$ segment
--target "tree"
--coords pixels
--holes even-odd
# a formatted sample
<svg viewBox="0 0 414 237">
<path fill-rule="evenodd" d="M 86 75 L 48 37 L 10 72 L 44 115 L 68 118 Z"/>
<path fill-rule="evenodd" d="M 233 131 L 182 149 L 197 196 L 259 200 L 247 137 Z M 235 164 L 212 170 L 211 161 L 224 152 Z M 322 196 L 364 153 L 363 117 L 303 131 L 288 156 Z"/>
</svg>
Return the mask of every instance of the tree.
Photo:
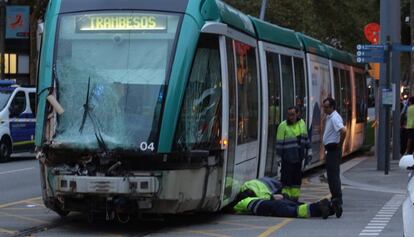
<svg viewBox="0 0 414 237">
<path fill-rule="evenodd" d="M 364 1 L 356 0 L 349 0 L 345 1 L 339 0 L 303 0 L 299 1 L 283 0 L 270 0 L 266 12 L 266 21 L 273 23 L 280 26 L 292 29 L 318 39 L 326 43 L 351 52 L 355 52 L 355 45 L 361 43 L 369 43 L 364 39 L 363 28 L 368 22 L 379 22 L 379 0 L 368 0 Z M 254 16 L 258 16 L 261 2 L 260 0 L 226 0 L 224 1 L 246 13 Z"/>
</svg>

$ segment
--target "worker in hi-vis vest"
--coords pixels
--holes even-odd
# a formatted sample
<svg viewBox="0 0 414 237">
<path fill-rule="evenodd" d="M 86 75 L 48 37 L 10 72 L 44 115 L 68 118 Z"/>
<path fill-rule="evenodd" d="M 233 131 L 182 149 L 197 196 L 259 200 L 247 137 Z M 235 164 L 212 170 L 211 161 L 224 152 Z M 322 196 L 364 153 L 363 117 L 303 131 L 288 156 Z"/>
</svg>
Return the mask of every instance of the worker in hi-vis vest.
<svg viewBox="0 0 414 237">
<path fill-rule="evenodd" d="M 299 198 L 302 179 L 302 160 L 307 157 L 307 152 L 310 147 L 306 125 L 303 119 L 299 118 L 299 110 L 295 107 L 291 107 L 287 109 L 287 119 L 282 122 L 277 129 L 276 148 L 277 153 L 281 158 L 281 181 L 283 186 L 282 190 L 282 194 L 296 202 Z"/>
<path fill-rule="evenodd" d="M 263 178 L 250 180 L 244 183 L 241 187 L 240 192 L 236 197 L 236 198 L 231 205 L 236 213 L 241 214 L 251 214 L 265 216 L 290 217 L 297 218 L 322 217 L 324 220 L 335 213 L 328 198 L 317 202 L 307 204 L 307 203 L 296 202 L 286 198 L 281 193 L 282 184 L 278 180 L 268 177 L 261 177 Z"/>
</svg>

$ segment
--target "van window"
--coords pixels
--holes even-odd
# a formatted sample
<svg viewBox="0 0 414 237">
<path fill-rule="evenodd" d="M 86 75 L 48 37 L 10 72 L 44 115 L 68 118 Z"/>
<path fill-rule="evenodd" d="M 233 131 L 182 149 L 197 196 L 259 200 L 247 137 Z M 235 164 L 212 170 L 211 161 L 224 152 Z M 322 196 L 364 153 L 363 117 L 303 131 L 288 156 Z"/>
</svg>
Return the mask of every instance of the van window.
<svg viewBox="0 0 414 237">
<path fill-rule="evenodd" d="M 10 116 L 12 117 L 16 117 L 20 115 L 20 114 L 24 112 L 26 105 L 26 100 L 25 93 L 22 91 L 18 92 L 17 92 L 13 99 L 12 104 L 11 102 L 10 109 L 11 113 Z"/>
<path fill-rule="evenodd" d="M 34 115 L 36 114 L 36 100 L 35 95 L 37 95 L 33 92 L 30 92 L 29 94 L 30 106 L 31 110 Z"/>
</svg>

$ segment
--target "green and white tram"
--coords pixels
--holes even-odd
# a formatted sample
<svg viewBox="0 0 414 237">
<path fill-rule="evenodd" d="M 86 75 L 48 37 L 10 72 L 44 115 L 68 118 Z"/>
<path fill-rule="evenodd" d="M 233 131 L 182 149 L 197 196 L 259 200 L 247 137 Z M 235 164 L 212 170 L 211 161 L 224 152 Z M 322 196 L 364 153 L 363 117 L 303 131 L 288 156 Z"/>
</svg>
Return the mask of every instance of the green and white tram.
<svg viewBox="0 0 414 237">
<path fill-rule="evenodd" d="M 218 0 L 177 0 L 173 2 L 164 0 L 56 0 L 50 1 L 45 19 L 39 68 L 36 140 L 41 171 L 43 200 L 46 206 L 64 216 L 70 211 L 105 212 L 112 214 L 155 213 L 180 213 L 192 211 L 217 211 L 232 201 L 239 189 L 238 184 L 252 178 L 277 175 L 278 158 L 274 150 L 277 125 L 285 118 L 284 112 L 288 106 L 298 105 L 308 125 L 312 140 L 311 167 L 324 163 L 321 141 L 323 115 L 319 106 L 325 97 L 332 96 L 338 100 L 341 113 L 350 132 L 344 146 L 344 154 L 349 154 L 361 146 L 364 135 L 363 126 L 366 120 L 366 96 L 363 70 L 355 66 L 352 56 L 327 46 L 316 40 L 291 30 L 276 26 L 246 15 Z"/>
</svg>

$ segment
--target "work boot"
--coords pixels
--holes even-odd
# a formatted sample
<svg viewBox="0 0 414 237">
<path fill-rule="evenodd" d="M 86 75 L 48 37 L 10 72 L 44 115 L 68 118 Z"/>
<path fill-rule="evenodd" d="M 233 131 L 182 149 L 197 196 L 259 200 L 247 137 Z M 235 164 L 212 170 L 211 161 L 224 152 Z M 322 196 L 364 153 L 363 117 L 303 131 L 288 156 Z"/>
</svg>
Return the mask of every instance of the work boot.
<svg viewBox="0 0 414 237">
<path fill-rule="evenodd" d="M 319 203 L 320 208 L 321 212 L 321 215 L 323 219 L 327 219 L 328 218 L 330 214 L 331 204 L 329 200 L 327 199 L 322 199 Z"/>
<path fill-rule="evenodd" d="M 338 199 L 332 199 L 332 207 L 334 211 L 337 218 L 340 218 L 342 215 L 343 211 L 342 206 Z"/>
</svg>

